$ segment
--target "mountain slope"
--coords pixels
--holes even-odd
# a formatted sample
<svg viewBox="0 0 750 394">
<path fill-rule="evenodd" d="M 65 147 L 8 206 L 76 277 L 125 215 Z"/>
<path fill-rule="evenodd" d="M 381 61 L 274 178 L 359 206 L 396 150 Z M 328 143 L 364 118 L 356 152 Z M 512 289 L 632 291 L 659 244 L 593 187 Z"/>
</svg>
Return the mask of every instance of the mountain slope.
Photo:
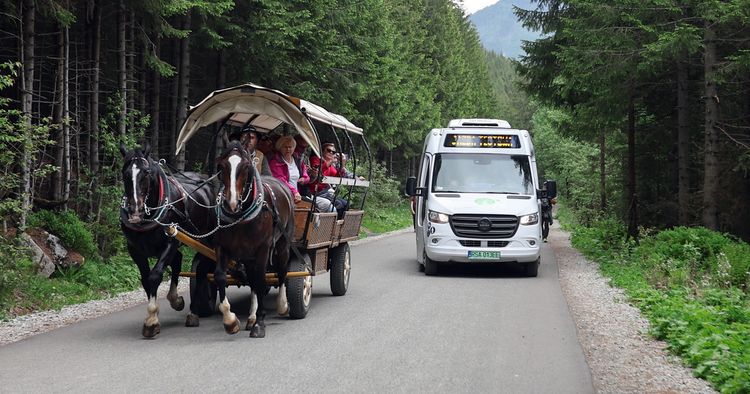
<svg viewBox="0 0 750 394">
<path fill-rule="evenodd" d="M 516 58 L 523 53 L 521 46 L 521 40 L 536 40 L 541 34 L 526 30 L 520 23 L 513 12 L 513 5 L 523 9 L 536 9 L 537 4 L 532 4 L 532 0 L 501 0 L 497 3 L 481 10 L 469 16 L 469 20 L 475 25 L 482 43 L 486 49 L 510 58 Z"/>
</svg>

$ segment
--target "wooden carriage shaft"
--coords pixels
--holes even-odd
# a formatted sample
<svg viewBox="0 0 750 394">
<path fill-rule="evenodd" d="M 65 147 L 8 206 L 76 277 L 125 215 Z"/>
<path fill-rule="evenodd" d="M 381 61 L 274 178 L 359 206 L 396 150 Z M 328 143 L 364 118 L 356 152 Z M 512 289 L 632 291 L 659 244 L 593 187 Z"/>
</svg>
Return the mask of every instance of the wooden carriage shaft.
<svg viewBox="0 0 750 394">
<path fill-rule="evenodd" d="M 173 227 L 167 227 L 167 235 L 174 237 L 184 244 L 205 256 L 215 261 L 217 260 L 215 251 L 190 237 Z M 300 272 L 288 272 L 286 277 L 303 277 L 312 275 L 309 272 L 304 271 Z M 266 273 L 266 280 L 268 281 L 277 280 L 277 275 L 274 273 Z M 188 277 L 195 277 L 195 273 L 191 272 L 181 272 L 179 276 Z M 208 273 L 208 278 L 213 280 L 213 274 Z"/>
</svg>

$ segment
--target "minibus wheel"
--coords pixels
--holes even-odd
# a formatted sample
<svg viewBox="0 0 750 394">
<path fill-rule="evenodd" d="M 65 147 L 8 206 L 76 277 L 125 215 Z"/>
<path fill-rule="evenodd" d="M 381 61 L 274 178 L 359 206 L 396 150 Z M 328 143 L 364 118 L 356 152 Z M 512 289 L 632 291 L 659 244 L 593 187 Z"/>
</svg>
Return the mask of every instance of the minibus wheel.
<svg viewBox="0 0 750 394">
<path fill-rule="evenodd" d="M 432 260 L 427 256 L 426 252 L 423 252 L 424 271 L 426 275 L 430 276 L 437 275 L 439 272 L 439 267 L 437 262 Z"/>
<path fill-rule="evenodd" d="M 538 268 L 540 264 L 540 259 L 537 259 L 536 261 L 525 263 L 525 273 L 527 277 L 537 277 L 538 275 Z"/>
</svg>

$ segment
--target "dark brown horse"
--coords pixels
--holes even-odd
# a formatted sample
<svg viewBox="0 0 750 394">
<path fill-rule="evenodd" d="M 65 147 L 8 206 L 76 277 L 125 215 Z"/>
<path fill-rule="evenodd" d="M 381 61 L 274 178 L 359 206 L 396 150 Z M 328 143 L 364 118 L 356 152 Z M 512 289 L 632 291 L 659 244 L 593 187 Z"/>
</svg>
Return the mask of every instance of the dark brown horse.
<svg viewBox="0 0 750 394">
<path fill-rule="evenodd" d="M 216 233 L 214 240 L 218 248 L 218 260 L 214 278 L 219 291 L 219 306 L 227 333 L 233 334 L 239 332 L 239 323 L 226 298 L 225 290 L 227 278 L 226 274 L 230 258 L 237 262 L 240 273 L 246 277 L 257 301 L 257 320 L 252 309 L 246 327 L 250 332 L 250 337 L 265 337 L 265 331 L 263 299 L 269 290 L 265 277 L 270 265 L 278 277 L 279 291 L 277 302 L 277 311 L 281 316 L 288 313 L 288 305 L 285 292 L 286 277 L 294 228 L 294 205 L 291 193 L 285 184 L 272 177 L 261 177 L 252 163 L 250 155 L 238 142 L 232 142 L 217 162 L 223 189 L 220 193 L 218 214 L 223 228 Z M 255 303 L 251 301 L 251 309 L 255 307 Z"/>
<path fill-rule="evenodd" d="M 157 291 L 162 280 L 165 266 L 169 265 L 171 269 L 171 283 L 167 297 L 172 308 L 178 311 L 184 309 L 184 299 L 177 294 L 178 279 L 181 268 L 182 256 L 179 250 L 180 243 L 176 239 L 166 235 L 164 225 L 174 224 L 187 231 L 197 234 L 206 234 L 216 227 L 215 196 L 209 186 L 204 184 L 198 174 L 188 173 L 183 176 L 167 176 L 159 165 L 149 157 L 150 147 L 146 147 L 128 152 L 123 145 L 120 149 L 124 159 L 122 172 L 125 192 L 121 212 L 121 228 L 126 239 L 128 252 L 140 271 L 142 285 L 148 298 L 148 315 L 144 322 L 142 333 L 144 337 L 153 337 L 161 331 L 158 316 Z M 201 303 L 209 300 L 191 297 L 191 311 L 196 314 L 207 309 Z M 157 260 L 153 268 L 149 266 L 149 257 L 156 257 Z M 196 254 L 196 259 L 205 259 L 204 265 L 210 266 L 210 261 Z M 206 280 L 204 274 L 198 281 Z"/>
</svg>

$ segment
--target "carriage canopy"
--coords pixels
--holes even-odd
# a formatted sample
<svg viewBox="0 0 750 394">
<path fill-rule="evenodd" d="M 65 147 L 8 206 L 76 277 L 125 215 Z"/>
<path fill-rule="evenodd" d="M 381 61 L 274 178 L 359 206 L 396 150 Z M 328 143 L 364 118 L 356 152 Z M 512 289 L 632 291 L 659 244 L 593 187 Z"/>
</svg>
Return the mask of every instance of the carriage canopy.
<svg viewBox="0 0 750 394">
<path fill-rule="evenodd" d="M 320 155 L 320 149 L 314 126 L 311 124 L 311 119 L 351 133 L 362 134 L 362 129 L 349 122 L 345 117 L 330 112 L 315 104 L 286 94 L 280 91 L 248 83 L 234 87 L 214 91 L 198 104 L 190 108 L 188 117 L 180 131 L 176 145 L 176 155 L 185 148 L 186 143 L 199 129 L 217 122 L 226 120 L 229 125 L 240 126 L 248 124 L 263 132 L 269 132 L 284 122 L 294 126 L 307 142 L 316 154 Z"/>
</svg>

